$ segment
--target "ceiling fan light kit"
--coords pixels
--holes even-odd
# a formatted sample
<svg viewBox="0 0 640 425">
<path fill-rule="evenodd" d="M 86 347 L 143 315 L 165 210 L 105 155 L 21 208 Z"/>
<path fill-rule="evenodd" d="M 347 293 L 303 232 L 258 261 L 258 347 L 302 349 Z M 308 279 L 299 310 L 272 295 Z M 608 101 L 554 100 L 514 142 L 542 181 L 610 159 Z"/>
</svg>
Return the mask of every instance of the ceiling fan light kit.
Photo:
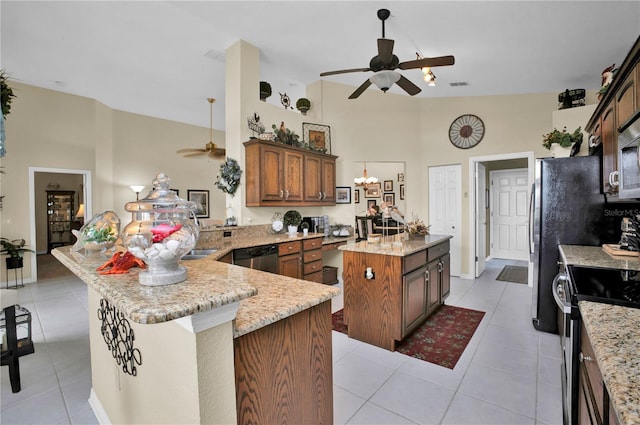
<svg viewBox="0 0 640 425">
<path fill-rule="evenodd" d="M 429 86 L 435 86 L 435 74 L 431 71 L 431 67 L 452 65 L 456 62 L 453 56 L 445 56 L 430 58 L 421 58 L 419 54 L 417 59 L 404 62 L 400 62 L 397 56 L 393 54 L 394 40 L 385 38 L 385 21 L 390 17 L 390 11 L 386 9 L 379 9 L 377 15 L 382 23 L 382 38 L 377 39 L 378 54 L 371 59 L 368 68 L 354 68 L 320 73 L 321 77 L 338 74 L 373 71 L 375 74 L 368 79 L 350 95 L 349 99 L 358 98 L 372 83 L 385 93 L 395 83 L 412 97 L 421 92 L 420 88 L 395 70 L 422 69 L 425 74 L 424 78 Z"/>
</svg>

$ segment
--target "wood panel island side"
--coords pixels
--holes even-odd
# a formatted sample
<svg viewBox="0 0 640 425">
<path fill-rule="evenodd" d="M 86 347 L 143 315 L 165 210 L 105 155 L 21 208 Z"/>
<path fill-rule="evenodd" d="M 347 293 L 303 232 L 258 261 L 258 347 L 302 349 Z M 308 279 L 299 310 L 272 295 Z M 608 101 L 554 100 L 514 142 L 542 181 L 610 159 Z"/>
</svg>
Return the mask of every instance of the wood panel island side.
<svg viewBox="0 0 640 425">
<path fill-rule="evenodd" d="M 408 336 L 442 305 L 450 290 L 450 272 L 449 235 L 428 235 L 423 238 L 413 238 L 406 240 L 399 238 L 392 242 L 382 244 L 363 241 L 338 247 L 343 251 L 344 311 L 344 322 L 347 327 L 349 337 L 393 351 L 398 343 Z"/>
<path fill-rule="evenodd" d="M 94 270 L 108 258 L 99 254 L 84 255 L 65 247 L 53 250 L 53 255 L 88 285 L 89 330 L 92 379 L 90 403 L 100 423 L 217 423 L 221 424 L 276 423 L 333 423 L 331 316 L 331 298 L 341 292 L 337 288 L 223 263 L 217 260 L 223 253 L 183 263 L 188 269 L 187 281 L 155 288 L 138 284 L 139 268 L 122 275 L 100 275 Z"/>
</svg>

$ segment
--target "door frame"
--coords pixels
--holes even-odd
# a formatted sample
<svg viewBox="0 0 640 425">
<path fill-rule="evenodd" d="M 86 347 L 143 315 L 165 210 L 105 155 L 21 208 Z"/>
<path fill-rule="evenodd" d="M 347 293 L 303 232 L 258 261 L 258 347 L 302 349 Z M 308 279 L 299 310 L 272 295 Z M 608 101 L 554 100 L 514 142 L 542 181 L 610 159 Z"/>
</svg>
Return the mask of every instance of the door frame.
<svg viewBox="0 0 640 425">
<path fill-rule="evenodd" d="M 28 171 L 29 209 L 30 243 L 32 247 L 36 247 L 36 216 L 35 193 L 35 174 L 42 172 L 47 173 L 70 174 L 77 174 L 83 176 L 83 202 L 85 205 L 85 218 L 93 216 L 92 209 L 92 173 L 90 170 L 74 169 L 69 169 L 42 167 L 29 167 Z M 36 255 L 31 255 L 30 270 L 31 268 L 31 278 L 25 281 L 29 283 L 37 280 L 37 262 Z"/>
<path fill-rule="evenodd" d="M 530 188 L 534 181 L 534 166 L 535 160 L 533 151 L 519 152 L 493 155 L 472 157 L 469 158 L 469 166 L 468 170 L 469 182 L 469 205 L 468 203 L 469 219 L 468 245 L 471 250 L 468 259 L 468 269 L 471 273 L 471 279 L 473 279 L 476 273 L 476 245 L 477 235 L 475 207 L 477 192 L 478 188 L 475 179 L 475 164 L 479 162 L 488 162 L 515 159 L 527 159 L 528 183 Z M 532 287 L 533 273 L 533 268 L 531 262 L 529 262 L 528 283 Z"/>
</svg>

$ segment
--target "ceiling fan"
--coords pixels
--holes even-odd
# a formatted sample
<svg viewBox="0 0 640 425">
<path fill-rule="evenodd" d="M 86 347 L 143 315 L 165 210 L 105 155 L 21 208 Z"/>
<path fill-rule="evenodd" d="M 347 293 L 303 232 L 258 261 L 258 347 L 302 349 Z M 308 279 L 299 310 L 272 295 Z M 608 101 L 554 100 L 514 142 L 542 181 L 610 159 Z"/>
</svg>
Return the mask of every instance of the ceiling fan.
<svg viewBox="0 0 640 425">
<path fill-rule="evenodd" d="M 446 66 L 453 65 L 455 61 L 454 56 L 445 56 L 430 58 L 420 58 L 415 60 L 400 62 L 397 56 L 393 54 L 394 40 L 385 38 L 385 21 L 390 15 L 389 9 L 380 9 L 376 12 L 378 17 L 382 22 L 382 38 L 377 38 L 378 50 L 378 54 L 371 59 L 369 67 L 365 68 L 358 68 L 324 72 L 320 74 L 321 77 L 331 75 L 355 72 L 359 72 L 374 71 L 376 73 L 368 79 L 349 96 L 349 99 L 354 99 L 358 97 L 373 83 L 377 85 L 384 93 L 395 83 L 407 92 L 411 96 L 418 94 L 422 90 L 405 77 L 394 70 L 398 69 L 407 70 L 407 69 L 428 68 L 439 66 Z"/>
<path fill-rule="evenodd" d="M 204 148 L 189 148 L 177 150 L 176 153 L 180 154 L 184 154 L 185 158 L 195 157 L 207 154 L 209 158 L 222 158 L 226 155 L 226 151 L 222 148 L 218 148 L 212 139 L 213 130 L 212 125 L 213 119 L 212 106 L 215 101 L 215 98 L 208 98 L 207 100 L 210 104 L 210 141 L 206 144 Z"/>
</svg>

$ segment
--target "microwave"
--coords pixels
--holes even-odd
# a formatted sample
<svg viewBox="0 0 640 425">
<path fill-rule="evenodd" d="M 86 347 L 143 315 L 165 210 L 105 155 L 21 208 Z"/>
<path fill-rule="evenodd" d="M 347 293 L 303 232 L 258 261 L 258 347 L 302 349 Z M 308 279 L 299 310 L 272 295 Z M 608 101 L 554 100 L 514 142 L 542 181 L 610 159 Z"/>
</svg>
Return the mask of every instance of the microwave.
<svg viewBox="0 0 640 425">
<path fill-rule="evenodd" d="M 622 199 L 640 198 L 640 118 L 638 118 L 623 131 L 618 135 L 618 178 L 619 190 L 618 197 Z"/>
</svg>

